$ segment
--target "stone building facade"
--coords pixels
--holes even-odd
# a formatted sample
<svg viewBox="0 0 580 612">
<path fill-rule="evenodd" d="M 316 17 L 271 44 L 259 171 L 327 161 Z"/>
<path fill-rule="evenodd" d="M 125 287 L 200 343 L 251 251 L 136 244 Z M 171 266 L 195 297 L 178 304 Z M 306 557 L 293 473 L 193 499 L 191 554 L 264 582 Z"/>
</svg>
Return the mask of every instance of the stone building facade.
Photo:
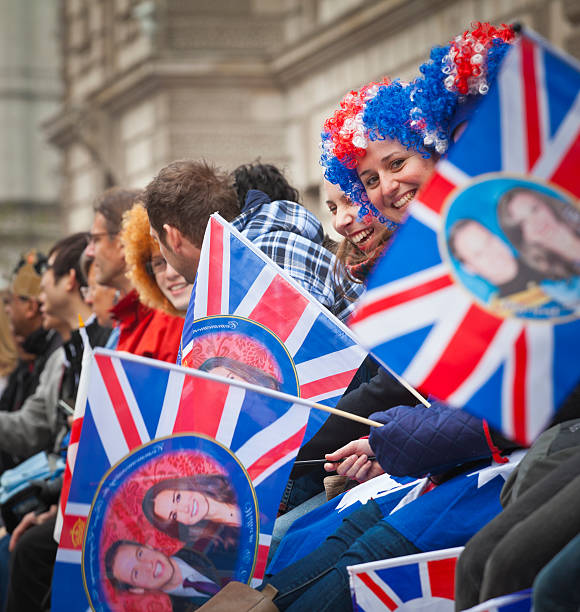
<svg viewBox="0 0 580 612">
<path fill-rule="evenodd" d="M 534 29 L 558 46 L 578 55 L 580 50 L 580 5 L 574 0 L 61 0 L 61 53 L 65 95 L 60 109 L 45 126 L 47 138 L 63 153 L 62 201 L 68 230 L 88 228 L 93 197 L 109 184 L 143 187 L 163 165 L 176 158 L 206 158 L 227 169 L 256 158 L 281 165 L 304 196 L 305 203 L 315 210 L 320 206 L 321 173 L 318 163 L 318 140 L 323 119 L 347 90 L 387 74 L 404 78 L 412 76 L 432 45 L 445 42 L 473 21 L 519 22 Z"/>
<path fill-rule="evenodd" d="M 59 151 L 48 144 L 41 124 L 60 109 L 61 91 L 59 64 L 57 9 L 58 0 L 0 0 L 0 250 L 0 287 L 5 283 L 21 252 L 31 247 L 46 249 L 63 230 L 58 202 L 60 168 Z"/>
</svg>

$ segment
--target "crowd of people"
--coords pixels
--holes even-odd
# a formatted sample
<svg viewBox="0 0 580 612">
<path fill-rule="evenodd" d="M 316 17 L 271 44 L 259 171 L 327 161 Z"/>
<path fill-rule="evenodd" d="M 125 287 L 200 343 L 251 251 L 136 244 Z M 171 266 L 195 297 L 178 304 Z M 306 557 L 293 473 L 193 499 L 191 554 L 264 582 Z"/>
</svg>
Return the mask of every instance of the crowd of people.
<svg viewBox="0 0 580 612">
<path fill-rule="evenodd" d="M 364 288 L 365 279 L 404 219 L 409 205 L 469 119 L 473 101 L 485 94 L 515 36 L 512 28 L 479 24 L 445 47 L 434 48 L 419 77 L 409 83 L 384 79 L 348 93 L 323 127 L 321 156 L 327 205 L 335 231 L 343 238 L 338 246 L 325 236 L 320 221 L 299 202 L 299 195 L 276 166 L 255 162 L 226 173 L 207 161 L 179 160 L 164 166 L 143 191 L 113 187 L 96 198 L 91 228 L 58 241 L 46 256 L 32 249 L 16 266 L 4 304 L 10 332 L 1 338 L 5 384 L 0 401 L 0 447 L 3 472 L 41 451 L 63 453 L 80 375 L 82 349 L 79 316 L 92 344 L 175 363 L 209 216 L 216 211 L 339 319 L 346 322 Z M 487 422 L 436 401 L 427 408 L 369 356 L 360 367 L 337 408 L 384 423 L 372 429 L 333 415 L 300 451 L 298 460 L 327 458 L 323 468 L 295 467 L 286 489 L 272 542 L 283 547 L 285 532 L 297 518 L 308 520 L 308 511 L 328 500 L 323 481 L 328 472 L 340 475 L 343 489 L 382 475 L 428 477 L 417 501 L 441 513 L 453 501 L 446 492 L 460 476 L 492 462 L 503 463 L 518 446 L 489 427 Z M 580 520 L 577 512 L 580 415 L 576 389 L 551 425 L 511 474 L 498 500 L 462 529 L 437 528 L 446 547 L 467 545 L 456 567 L 456 610 L 464 610 L 492 597 L 534 587 L 534 610 L 573 610 L 580 604 L 573 580 L 580 572 Z M 183 500 L 196 495 L 213 510 L 213 523 L 225 549 L 233 542 L 243 517 L 231 515 L 231 496 L 206 477 L 173 479 L 149 489 L 142 503 L 148 522 L 183 542 L 194 557 L 178 560 L 138 543 L 123 541 L 107 552 L 107 576 L 113 586 L 139 594 L 149 589 L 170 593 L 173 609 L 236 609 L 240 595 L 230 583 L 205 605 L 204 601 L 217 591 L 218 577 L 201 554 L 189 550 L 202 528 L 181 518 Z M 379 501 L 370 499 L 309 555 L 265 578 L 266 588 L 245 595 L 265 598 L 263 610 L 348 610 L 352 607 L 347 566 L 431 550 L 404 535 Z M 0 596 L 7 611 L 49 609 L 51 579 L 57 547 L 54 537 L 58 486 L 45 495 L 43 511 L 24 514 L 12 532 L 0 540 Z M 555 280 L 577 272 L 580 240 L 575 231 L 561 231 L 559 253 L 546 242 L 529 246 L 518 263 L 536 272 L 555 269 Z M 531 204 L 526 194 L 518 190 L 506 195 L 501 217 L 508 239 L 513 230 L 534 237 L 528 214 L 520 209 Z M 202 369 L 277 389 L 277 380 L 250 372 L 251 366 L 224 357 L 203 363 Z M 459 233 L 478 229 L 474 220 L 453 232 L 453 251 L 464 263 L 478 238 Z M 206 577 L 204 587 L 189 587 L 176 578 L 188 564 Z M 511 281 L 508 268 L 500 265 L 498 288 Z M 156 563 L 164 571 L 146 580 L 146 569 Z M 402 522 L 410 504 L 396 512 Z M 558 202 L 555 216 L 564 215 Z"/>
</svg>

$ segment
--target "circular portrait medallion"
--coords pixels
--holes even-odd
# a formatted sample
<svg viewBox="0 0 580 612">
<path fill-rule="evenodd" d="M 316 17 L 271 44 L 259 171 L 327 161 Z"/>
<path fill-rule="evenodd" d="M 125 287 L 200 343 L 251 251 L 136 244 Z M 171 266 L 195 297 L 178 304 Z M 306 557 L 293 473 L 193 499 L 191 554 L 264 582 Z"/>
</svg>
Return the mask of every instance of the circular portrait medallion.
<svg viewBox="0 0 580 612">
<path fill-rule="evenodd" d="M 515 317 L 531 321 L 546 321 L 559 322 L 577 318 L 580 312 L 580 210 L 571 197 L 552 185 L 503 174 L 483 175 L 452 193 L 445 206 L 442 232 L 439 236 L 439 247 L 442 259 L 448 261 L 457 280 L 485 308 L 502 317 Z"/>
<path fill-rule="evenodd" d="M 183 366 L 201 370 L 229 378 L 243 381 L 299 396 L 300 391 L 297 373 L 292 359 L 282 341 L 272 332 L 262 325 L 251 320 L 231 315 L 219 315 L 199 319 L 192 324 L 193 339 L 183 360 Z"/>
<path fill-rule="evenodd" d="M 181 434 L 155 440 L 136 449 L 108 471 L 100 483 L 92 504 L 85 533 L 82 558 L 83 579 L 91 608 L 96 611 L 171 610 L 175 607 L 195 610 L 232 579 L 248 583 L 253 575 L 259 537 L 259 518 L 255 492 L 247 472 L 230 450 L 211 438 L 196 434 Z"/>
</svg>

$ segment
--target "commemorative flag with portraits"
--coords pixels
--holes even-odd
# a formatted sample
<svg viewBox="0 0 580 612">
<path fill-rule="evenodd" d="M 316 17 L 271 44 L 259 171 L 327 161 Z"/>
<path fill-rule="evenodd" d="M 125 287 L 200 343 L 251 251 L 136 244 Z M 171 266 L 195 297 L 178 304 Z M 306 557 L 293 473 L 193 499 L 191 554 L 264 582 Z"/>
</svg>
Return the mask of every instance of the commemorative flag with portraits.
<svg viewBox="0 0 580 612">
<path fill-rule="evenodd" d="M 399 557 L 387 560 L 361 564 L 348 567 L 348 569 L 354 612 L 371 612 L 405 610 L 428 610 L 432 612 L 453 612 L 455 593 L 455 566 L 463 547 L 454 548 Z"/>
<path fill-rule="evenodd" d="M 96 349 L 90 366 L 86 406 L 64 517 L 53 581 L 52 608 L 60 610 L 168 610 L 200 605 L 232 579 L 258 586 L 263 576 L 273 527 L 281 496 L 308 423 L 309 408 L 248 388 L 247 383 L 115 351 Z"/>
<path fill-rule="evenodd" d="M 524 445 L 533 442 L 580 379 L 580 362 L 576 356 L 580 337 L 580 180 L 580 71 L 577 62 L 557 52 L 537 36 L 526 32 L 514 43 L 502 63 L 497 79 L 481 102 L 460 139 L 436 165 L 434 173 L 411 206 L 408 218 L 373 273 L 349 325 L 368 350 L 418 389 L 487 420 L 493 426 Z"/>
<path fill-rule="evenodd" d="M 343 394 L 366 355 L 348 328 L 343 324 L 282 269 L 225 220 L 215 213 L 210 218 L 203 241 L 194 290 L 185 321 L 180 351 L 181 365 L 211 371 L 216 368 L 225 375 L 243 378 L 333 407 Z M 312 437 L 328 417 L 328 413 L 314 410 L 304 440 Z M 255 377 L 251 371 L 256 367 L 264 370 L 269 378 Z"/>
</svg>

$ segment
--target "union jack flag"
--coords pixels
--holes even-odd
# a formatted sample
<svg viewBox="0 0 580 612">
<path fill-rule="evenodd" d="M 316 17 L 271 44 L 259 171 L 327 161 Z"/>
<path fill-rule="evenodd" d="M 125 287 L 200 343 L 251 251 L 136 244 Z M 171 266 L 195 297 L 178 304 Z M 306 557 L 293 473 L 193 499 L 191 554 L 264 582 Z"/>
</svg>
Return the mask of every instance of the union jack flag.
<svg viewBox="0 0 580 612">
<path fill-rule="evenodd" d="M 274 333 L 283 344 L 294 365 L 299 387 L 293 391 L 301 397 L 330 406 L 335 406 L 349 384 L 366 354 L 355 340 L 350 330 L 313 298 L 290 276 L 216 213 L 210 218 L 202 247 L 194 292 L 186 317 L 181 344 L 181 364 L 190 367 L 199 367 L 192 358 L 196 348 L 196 331 L 199 319 L 219 315 L 230 315 L 254 321 Z M 320 411 L 312 411 L 306 439 L 315 433 L 329 415 Z"/>
<path fill-rule="evenodd" d="M 406 556 L 388 560 L 356 565 L 348 567 L 354 610 L 365 612 L 385 610 L 393 611 L 401 609 L 408 610 L 429 610 L 435 612 L 451 612 L 454 608 L 455 578 L 455 565 L 463 547 L 449 549 Z"/>
<path fill-rule="evenodd" d="M 162 551 L 169 556 L 184 544 L 150 525 L 141 510 L 143 488 L 175 466 L 175 475 L 182 476 L 185 467 L 197 462 L 207 474 L 209 459 L 182 452 L 169 456 L 163 468 L 145 463 L 145 467 L 128 486 L 114 479 L 114 490 L 129 486 L 130 497 L 120 505 L 103 501 L 104 483 L 121 470 L 130 470 L 136 454 L 146 452 L 148 457 L 162 456 L 159 445 L 178 439 L 181 432 L 208 440 L 217 447 L 230 449 L 235 457 L 228 462 L 241 465 L 251 484 L 248 488 L 256 504 L 254 544 L 242 554 L 231 577 L 258 585 L 263 577 L 273 526 L 282 493 L 305 432 L 309 413 L 307 408 L 229 384 L 210 374 L 188 370 L 182 367 L 118 352 L 96 348 L 90 370 L 86 407 L 76 461 L 65 512 L 53 583 L 53 609 L 87 610 L 87 592 L 91 593 L 90 572 L 104 574 L 99 554 L 99 538 L 106 538 L 104 525 L 119 538 L 131 537 Z M 144 597 L 156 601 L 157 609 L 172 609 L 168 597 L 161 593 L 149 593 L 141 597 L 115 594 L 103 575 L 100 596 L 90 595 L 93 609 L 144 610 Z M 104 521 L 100 528 L 92 528 L 103 504 L 119 511 L 114 520 Z M 248 519 L 242 509 L 241 524 L 243 530 Z M 87 547 L 96 539 L 96 543 L 88 554 Z M 241 492 L 236 489 L 240 506 Z"/>
<path fill-rule="evenodd" d="M 509 242 L 498 223 L 496 209 L 501 190 L 510 187 L 525 187 L 569 202 L 569 212 L 578 217 L 580 150 L 580 73 L 577 66 L 529 33 L 517 40 L 505 58 L 498 79 L 476 111 L 463 136 L 451 150 L 448 157 L 437 164 L 434 174 L 411 207 L 409 217 L 372 275 L 369 286 L 349 324 L 370 352 L 417 388 L 485 419 L 509 436 L 527 445 L 535 438 L 580 378 L 580 362 L 576 357 L 580 335 L 578 278 L 572 280 L 576 308 L 555 307 L 537 286 L 528 300 L 543 296 L 544 307 L 535 310 L 533 305 L 519 317 L 514 310 L 505 314 L 491 307 L 490 288 L 482 279 L 472 279 L 458 263 L 448 243 L 452 218 L 463 205 L 465 216 L 479 221 L 508 246 Z"/>
<path fill-rule="evenodd" d="M 533 601 L 531 588 L 520 592 L 491 599 L 466 610 L 464 612 L 531 612 Z"/>
</svg>

